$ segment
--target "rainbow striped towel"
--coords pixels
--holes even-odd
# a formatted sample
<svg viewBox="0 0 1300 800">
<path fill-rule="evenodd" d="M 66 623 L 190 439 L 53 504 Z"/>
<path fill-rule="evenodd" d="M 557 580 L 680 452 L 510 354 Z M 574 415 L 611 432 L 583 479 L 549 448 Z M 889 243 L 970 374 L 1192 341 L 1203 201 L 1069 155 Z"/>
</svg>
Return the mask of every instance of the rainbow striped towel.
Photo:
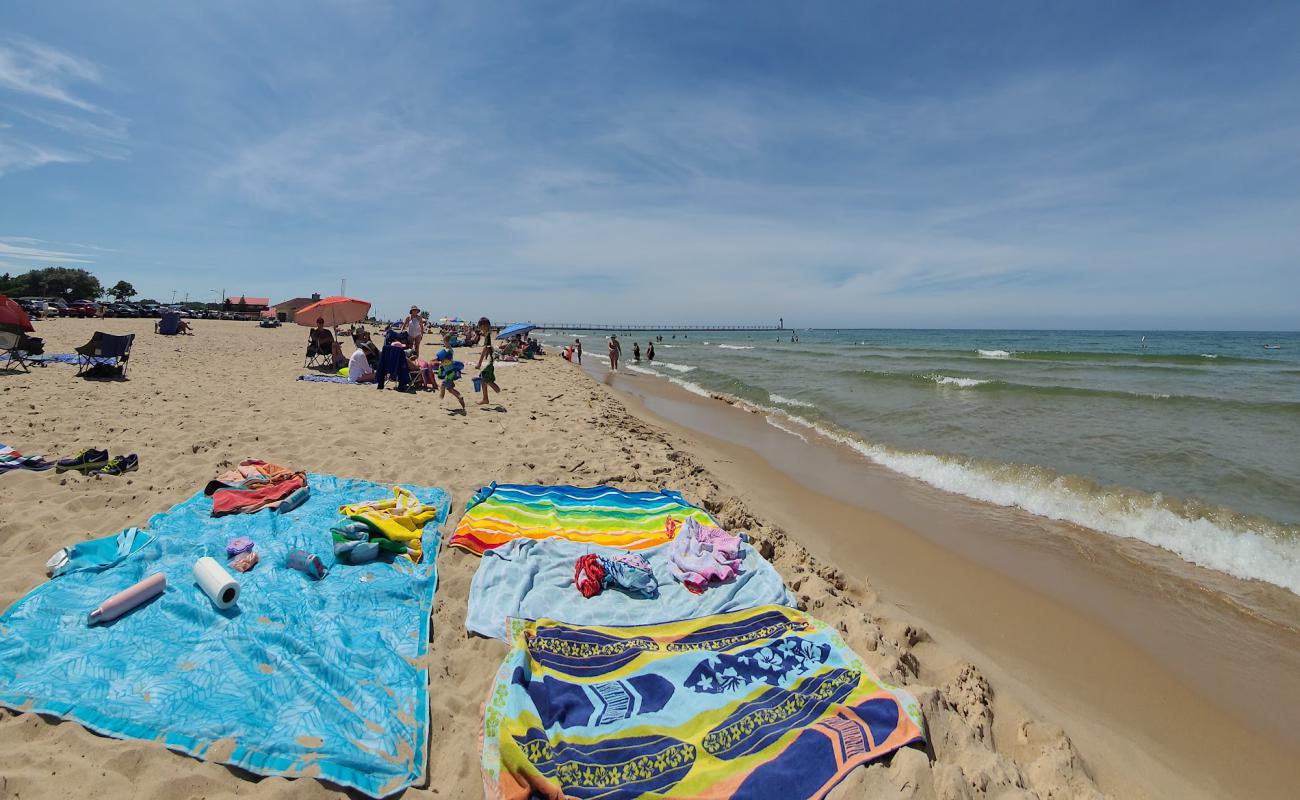
<svg viewBox="0 0 1300 800">
<path fill-rule="evenodd" d="M 512 649 L 501 666 L 485 707 L 482 765 L 489 797 L 660 798 L 821 798 L 853 769 L 924 737 L 920 708 L 909 693 L 880 683 L 828 625 L 784 605 L 764 607 L 666 624 L 625 627 L 583 627 L 548 621 L 511 620 Z"/>
<path fill-rule="evenodd" d="M 479 490 L 459 522 L 449 544 L 479 555 L 515 539 L 524 538 L 537 540 L 553 537 L 629 550 L 638 550 L 662 544 L 672 539 L 677 526 L 690 517 L 705 525 L 718 525 L 706 511 L 685 501 L 680 493 L 669 490 L 654 492 L 625 492 L 605 486 L 582 488 L 567 486 L 501 485 L 493 483 Z"/>
</svg>

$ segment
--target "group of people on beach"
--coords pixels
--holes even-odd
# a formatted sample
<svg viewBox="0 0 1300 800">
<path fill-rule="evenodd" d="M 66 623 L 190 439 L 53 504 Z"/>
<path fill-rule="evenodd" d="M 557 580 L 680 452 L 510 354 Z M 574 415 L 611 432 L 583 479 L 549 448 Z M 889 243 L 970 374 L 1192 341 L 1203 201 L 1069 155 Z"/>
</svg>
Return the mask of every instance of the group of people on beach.
<svg viewBox="0 0 1300 800">
<path fill-rule="evenodd" d="M 475 389 L 482 393 L 477 405 L 489 405 L 490 391 L 501 392 L 495 381 L 495 353 L 490 319 L 483 317 L 469 330 L 441 329 L 441 346 L 431 361 L 420 357 L 420 348 L 427 331 L 438 329 L 427 325 L 418 308 L 413 306 L 408 317 L 400 323 L 390 324 L 385 333 L 382 347 L 375 344 L 369 331 L 359 325 L 349 331 L 355 350 L 345 359 L 341 346 L 320 317 L 309 335 L 313 346 L 320 354 L 332 354 L 334 367 L 341 367 L 338 373 L 352 383 L 376 383 L 381 390 L 387 379 L 395 379 L 400 391 L 438 391 L 440 400 L 450 393 L 459 403 L 461 413 L 466 413 L 466 401 L 455 385 L 461 380 L 464 364 L 455 359 L 454 345 L 479 346 L 479 356 L 474 368 L 477 372 Z"/>
<path fill-rule="evenodd" d="M 611 334 L 607 339 L 609 370 L 617 370 L 622 354 L 622 346 L 616 334 Z M 581 340 L 575 337 L 573 344 L 564 348 L 563 355 L 565 359 L 581 364 L 583 350 Z M 640 363 L 642 359 L 641 349 L 638 342 L 633 343 L 633 358 L 636 363 Z M 646 355 L 648 361 L 653 362 L 655 357 L 654 341 L 650 341 L 647 346 Z M 662 337 L 658 337 L 661 342 Z"/>
</svg>

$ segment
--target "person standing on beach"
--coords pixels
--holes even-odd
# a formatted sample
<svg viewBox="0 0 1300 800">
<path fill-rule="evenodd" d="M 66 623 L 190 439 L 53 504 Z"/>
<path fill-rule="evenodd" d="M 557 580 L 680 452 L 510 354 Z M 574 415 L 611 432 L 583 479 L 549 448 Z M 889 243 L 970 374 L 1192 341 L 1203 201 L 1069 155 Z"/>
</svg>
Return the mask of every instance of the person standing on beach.
<svg viewBox="0 0 1300 800">
<path fill-rule="evenodd" d="M 639 347 L 639 343 L 634 342 L 633 351 L 634 362 L 639 363 L 641 360 L 641 352 Z"/>
<path fill-rule="evenodd" d="M 575 337 L 574 342 L 576 356 L 578 365 L 582 363 L 582 344 L 579 338 Z"/>
<path fill-rule="evenodd" d="M 418 358 L 419 354 L 420 344 L 424 331 L 424 325 L 423 320 L 420 315 L 420 311 L 417 306 L 412 306 L 408 316 L 405 321 L 405 328 L 408 338 L 411 352 Z"/>
<path fill-rule="evenodd" d="M 652 342 L 648 344 L 647 353 L 647 360 L 652 363 L 654 361 L 655 353 L 654 343 Z"/>
<path fill-rule="evenodd" d="M 481 336 L 483 344 L 476 367 L 480 372 L 480 382 L 482 394 L 482 399 L 478 401 L 478 405 L 485 405 L 489 403 L 489 387 L 500 394 L 500 389 L 495 383 L 494 363 L 495 359 L 491 334 L 491 324 L 488 318 L 482 316 L 478 322 L 478 331 Z M 485 369 L 482 365 L 486 357 L 488 364 Z"/>
<path fill-rule="evenodd" d="M 617 338 L 616 334 L 612 334 L 609 338 L 608 343 L 608 351 L 611 370 L 617 370 L 618 366 L 618 362 L 621 355 L 621 346 Z"/>
</svg>

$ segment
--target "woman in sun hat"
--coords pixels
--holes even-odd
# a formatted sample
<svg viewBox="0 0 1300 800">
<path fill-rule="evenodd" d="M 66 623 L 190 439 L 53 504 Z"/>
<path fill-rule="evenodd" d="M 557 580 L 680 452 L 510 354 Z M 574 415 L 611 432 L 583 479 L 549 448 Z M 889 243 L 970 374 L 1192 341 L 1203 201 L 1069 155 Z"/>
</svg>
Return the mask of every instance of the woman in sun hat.
<svg viewBox="0 0 1300 800">
<path fill-rule="evenodd" d="M 422 318 L 418 307 L 413 305 L 410 309 L 409 315 L 404 322 L 404 328 L 408 338 L 411 352 L 418 358 L 419 354 L 420 342 L 424 332 L 424 322 Z"/>
</svg>

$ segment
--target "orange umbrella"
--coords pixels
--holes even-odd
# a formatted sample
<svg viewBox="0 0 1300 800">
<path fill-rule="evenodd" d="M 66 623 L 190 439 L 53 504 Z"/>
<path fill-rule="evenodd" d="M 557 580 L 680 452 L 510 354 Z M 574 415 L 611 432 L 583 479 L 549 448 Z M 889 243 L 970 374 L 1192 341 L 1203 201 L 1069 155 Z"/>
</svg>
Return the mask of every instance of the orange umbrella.
<svg viewBox="0 0 1300 800">
<path fill-rule="evenodd" d="M 332 296 L 320 300 L 295 312 L 295 321 L 300 325 L 313 328 L 317 319 L 323 319 L 326 326 L 331 327 L 353 324 L 363 321 L 368 314 L 371 304 L 365 301 L 341 296 Z"/>
<path fill-rule="evenodd" d="M 0 293 L 0 326 L 20 331 L 33 332 L 34 328 L 25 310 L 16 302 Z"/>
</svg>

